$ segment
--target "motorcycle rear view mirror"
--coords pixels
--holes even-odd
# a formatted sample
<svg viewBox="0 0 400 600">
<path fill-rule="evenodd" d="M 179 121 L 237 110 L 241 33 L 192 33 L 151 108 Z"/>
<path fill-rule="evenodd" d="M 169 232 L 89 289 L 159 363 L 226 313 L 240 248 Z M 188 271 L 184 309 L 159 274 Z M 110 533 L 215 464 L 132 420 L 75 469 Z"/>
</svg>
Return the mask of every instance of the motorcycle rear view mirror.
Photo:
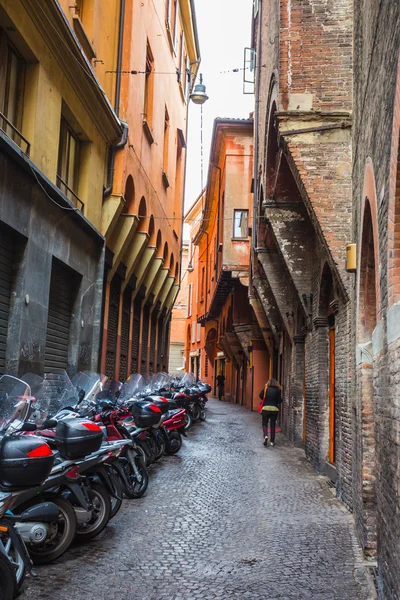
<svg viewBox="0 0 400 600">
<path fill-rule="evenodd" d="M 57 426 L 57 420 L 49 418 L 50 419 L 45 420 L 41 427 L 43 429 L 53 428 Z"/>
<path fill-rule="evenodd" d="M 20 431 L 31 432 L 38 430 L 36 424 L 27 422 L 26 422 L 20 427 Z"/>
</svg>

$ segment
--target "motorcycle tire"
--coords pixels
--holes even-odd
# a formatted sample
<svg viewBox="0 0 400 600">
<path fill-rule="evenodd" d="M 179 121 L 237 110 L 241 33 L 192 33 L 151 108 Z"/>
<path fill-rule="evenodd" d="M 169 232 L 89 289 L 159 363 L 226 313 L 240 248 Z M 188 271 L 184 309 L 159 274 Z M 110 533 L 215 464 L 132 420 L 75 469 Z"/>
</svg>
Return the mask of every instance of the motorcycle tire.
<svg viewBox="0 0 400 600">
<path fill-rule="evenodd" d="M 14 600 L 17 593 L 17 584 L 13 567 L 7 557 L 0 551 L 0 600 Z"/>
<path fill-rule="evenodd" d="M 111 499 L 109 494 L 105 488 L 101 485 L 96 483 L 92 483 L 89 490 L 89 495 L 94 508 L 92 509 L 95 515 L 89 524 L 78 526 L 76 533 L 76 539 L 80 542 L 85 542 L 92 539 L 101 533 L 106 526 L 110 518 L 111 512 Z"/>
<path fill-rule="evenodd" d="M 165 453 L 166 449 L 166 445 L 163 436 L 160 435 L 158 440 L 157 443 L 158 448 L 157 450 L 157 454 L 155 460 L 156 461 L 157 461 L 163 457 Z"/>
<path fill-rule="evenodd" d="M 117 514 L 120 509 L 122 505 L 123 497 L 123 490 L 122 483 L 117 471 L 113 470 L 112 476 L 112 480 L 118 497 L 111 496 L 111 506 L 110 521 Z"/>
<path fill-rule="evenodd" d="M 179 432 L 175 431 L 172 431 L 169 437 L 169 442 L 166 448 L 166 454 L 169 455 L 173 455 L 177 453 L 181 449 L 182 445 L 182 437 Z"/>
<path fill-rule="evenodd" d="M 192 412 L 193 422 L 195 422 L 199 420 L 200 418 L 200 409 L 196 404 L 193 408 Z"/>
<path fill-rule="evenodd" d="M 24 559 L 14 547 L 9 537 L 5 537 L 0 535 L 0 555 L 6 556 L 14 571 L 14 575 L 16 583 L 16 588 L 18 592 L 21 587 L 26 576 L 26 568 L 25 564 Z"/>
<path fill-rule="evenodd" d="M 60 557 L 67 551 L 75 537 L 77 526 L 76 516 L 72 505 L 67 501 L 61 498 L 55 498 L 51 501 L 59 507 L 59 516 L 57 526 L 57 532 L 61 531 L 61 536 L 54 545 L 43 544 L 43 547 L 33 544 L 27 544 L 28 551 L 34 564 L 41 565 L 51 563 Z"/>
<path fill-rule="evenodd" d="M 190 412 L 186 412 L 186 421 L 184 427 L 185 430 L 187 430 L 191 428 L 193 424 L 193 420 L 192 416 Z"/>
<path fill-rule="evenodd" d="M 200 421 L 205 421 L 206 419 L 206 412 L 204 408 L 202 410 L 201 408 L 200 415 Z"/>
<path fill-rule="evenodd" d="M 147 489 L 149 481 L 148 473 L 145 465 L 140 457 L 135 457 L 135 463 L 141 477 L 141 481 L 137 481 L 131 465 L 128 461 L 124 469 L 127 477 L 131 483 L 128 487 L 126 484 L 122 483 L 123 492 L 126 497 L 130 499 L 137 499 L 142 497 L 145 493 Z"/>
</svg>

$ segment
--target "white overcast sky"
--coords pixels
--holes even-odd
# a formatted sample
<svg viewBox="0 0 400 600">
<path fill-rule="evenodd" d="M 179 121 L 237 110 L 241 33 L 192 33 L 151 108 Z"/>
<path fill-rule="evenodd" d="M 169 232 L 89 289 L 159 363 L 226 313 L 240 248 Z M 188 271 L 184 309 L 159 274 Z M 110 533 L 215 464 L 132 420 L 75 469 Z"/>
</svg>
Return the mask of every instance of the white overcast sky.
<svg viewBox="0 0 400 600">
<path fill-rule="evenodd" d="M 195 0 L 201 56 L 201 64 L 200 68 L 209 99 L 203 106 L 204 173 L 204 184 L 206 183 L 213 123 L 216 117 L 228 117 L 247 118 L 254 108 L 254 95 L 243 95 L 243 72 L 224 74 L 220 72 L 243 67 L 243 56 L 244 48 L 250 45 L 251 31 L 252 0 Z M 200 114 L 200 107 L 190 102 L 185 207 L 187 211 L 201 191 Z"/>
</svg>

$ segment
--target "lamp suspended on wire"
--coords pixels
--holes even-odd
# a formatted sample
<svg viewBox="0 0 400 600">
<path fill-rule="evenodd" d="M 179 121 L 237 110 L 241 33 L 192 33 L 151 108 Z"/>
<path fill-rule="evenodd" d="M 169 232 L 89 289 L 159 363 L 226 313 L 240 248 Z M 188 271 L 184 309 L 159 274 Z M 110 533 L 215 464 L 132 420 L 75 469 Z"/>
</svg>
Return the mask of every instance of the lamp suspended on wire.
<svg viewBox="0 0 400 600">
<path fill-rule="evenodd" d="M 190 98 L 194 103 L 198 105 L 202 105 L 207 101 L 209 97 L 206 93 L 206 88 L 204 84 L 203 83 L 203 77 L 201 73 L 200 75 L 200 83 L 196 84 L 194 88 L 192 93 L 190 94 Z"/>
</svg>

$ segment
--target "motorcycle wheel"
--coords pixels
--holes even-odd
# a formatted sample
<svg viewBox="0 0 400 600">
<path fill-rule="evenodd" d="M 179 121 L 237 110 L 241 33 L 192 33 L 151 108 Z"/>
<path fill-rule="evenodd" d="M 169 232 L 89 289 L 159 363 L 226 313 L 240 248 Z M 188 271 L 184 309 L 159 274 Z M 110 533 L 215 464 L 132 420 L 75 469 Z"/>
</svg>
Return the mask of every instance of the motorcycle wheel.
<svg viewBox="0 0 400 600">
<path fill-rule="evenodd" d="M 11 540 L 8 536 L 0 536 L 0 555 L 6 556 L 14 571 L 14 575 L 16 583 L 16 587 L 17 591 L 21 588 L 26 574 L 26 569 L 23 557 L 19 553 L 14 547 Z"/>
<path fill-rule="evenodd" d="M 193 421 L 195 422 L 199 420 L 200 418 L 200 410 L 198 406 L 196 404 L 193 408 L 192 413 L 193 411 Z"/>
<path fill-rule="evenodd" d="M 145 465 L 140 457 L 135 457 L 135 461 L 136 467 L 141 477 L 141 481 L 137 481 L 135 474 L 131 465 L 128 460 L 126 464 L 124 469 L 128 480 L 130 481 L 130 485 L 128 487 L 126 484 L 122 483 L 123 492 L 127 498 L 132 499 L 137 499 L 142 497 L 145 493 L 147 489 L 149 480 L 148 473 Z"/>
<path fill-rule="evenodd" d="M 186 421 L 184 427 L 185 430 L 187 430 L 191 428 L 193 424 L 193 420 L 192 416 L 190 412 L 186 412 Z"/>
<path fill-rule="evenodd" d="M 112 479 L 118 498 L 111 496 L 110 501 L 111 499 L 111 507 L 110 520 L 117 514 L 120 509 L 122 505 L 123 497 L 123 490 L 122 483 L 118 474 L 113 468 Z"/>
<path fill-rule="evenodd" d="M 77 524 L 75 512 L 71 504 L 67 501 L 61 498 L 55 498 L 51 501 L 59 507 L 59 515 L 58 520 L 55 526 L 54 535 L 52 539 L 45 541 L 43 545 L 27 544 L 27 548 L 34 564 L 40 565 L 49 563 L 57 559 L 65 553 L 71 544 L 75 536 L 77 528 Z"/>
<path fill-rule="evenodd" d="M 170 433 L 169 443 L 166 448 L 166 454 L 171 455 L 178 453 L 182 446 L 182 438 L 179 432 L 175 431 L 174 431 Z"/>
<path fill-rule="evenodd" d="M 205 421 L 206 419 L 206 412 L 204 408 L 202 410 L 201 408 L 200 415 L 200 419 L 201 421 Z"/>
<path fill-rule="evenodd" d="M 87 524 L 78 526 L 76 533 L 77 540 L 82 542 L 89 541 L 101 533 L 106 526 L 110 518 L 111 510 L 111 501 L 110 496 L 105 488 L 101 485 L 96 483 L 92 483 L 89 489 L 89 494 L 92 505 L 92 520 Z"/>
<path fill-rule="evenodd" d="M 17 591 L 17 585 L 13 567 L 7 557 L 0 551 L 0 600 L 12 600 L 15 598 Z"/>
<path fill-rule="evenodd" d="M 160 435 L 157 441 L 157 445 L 158 447 L 156 456 L 155 461 L 157 461 L 165 454 L 166 448 L 165 440 L 164 440 L 163 436 Z"/>
</svg>

